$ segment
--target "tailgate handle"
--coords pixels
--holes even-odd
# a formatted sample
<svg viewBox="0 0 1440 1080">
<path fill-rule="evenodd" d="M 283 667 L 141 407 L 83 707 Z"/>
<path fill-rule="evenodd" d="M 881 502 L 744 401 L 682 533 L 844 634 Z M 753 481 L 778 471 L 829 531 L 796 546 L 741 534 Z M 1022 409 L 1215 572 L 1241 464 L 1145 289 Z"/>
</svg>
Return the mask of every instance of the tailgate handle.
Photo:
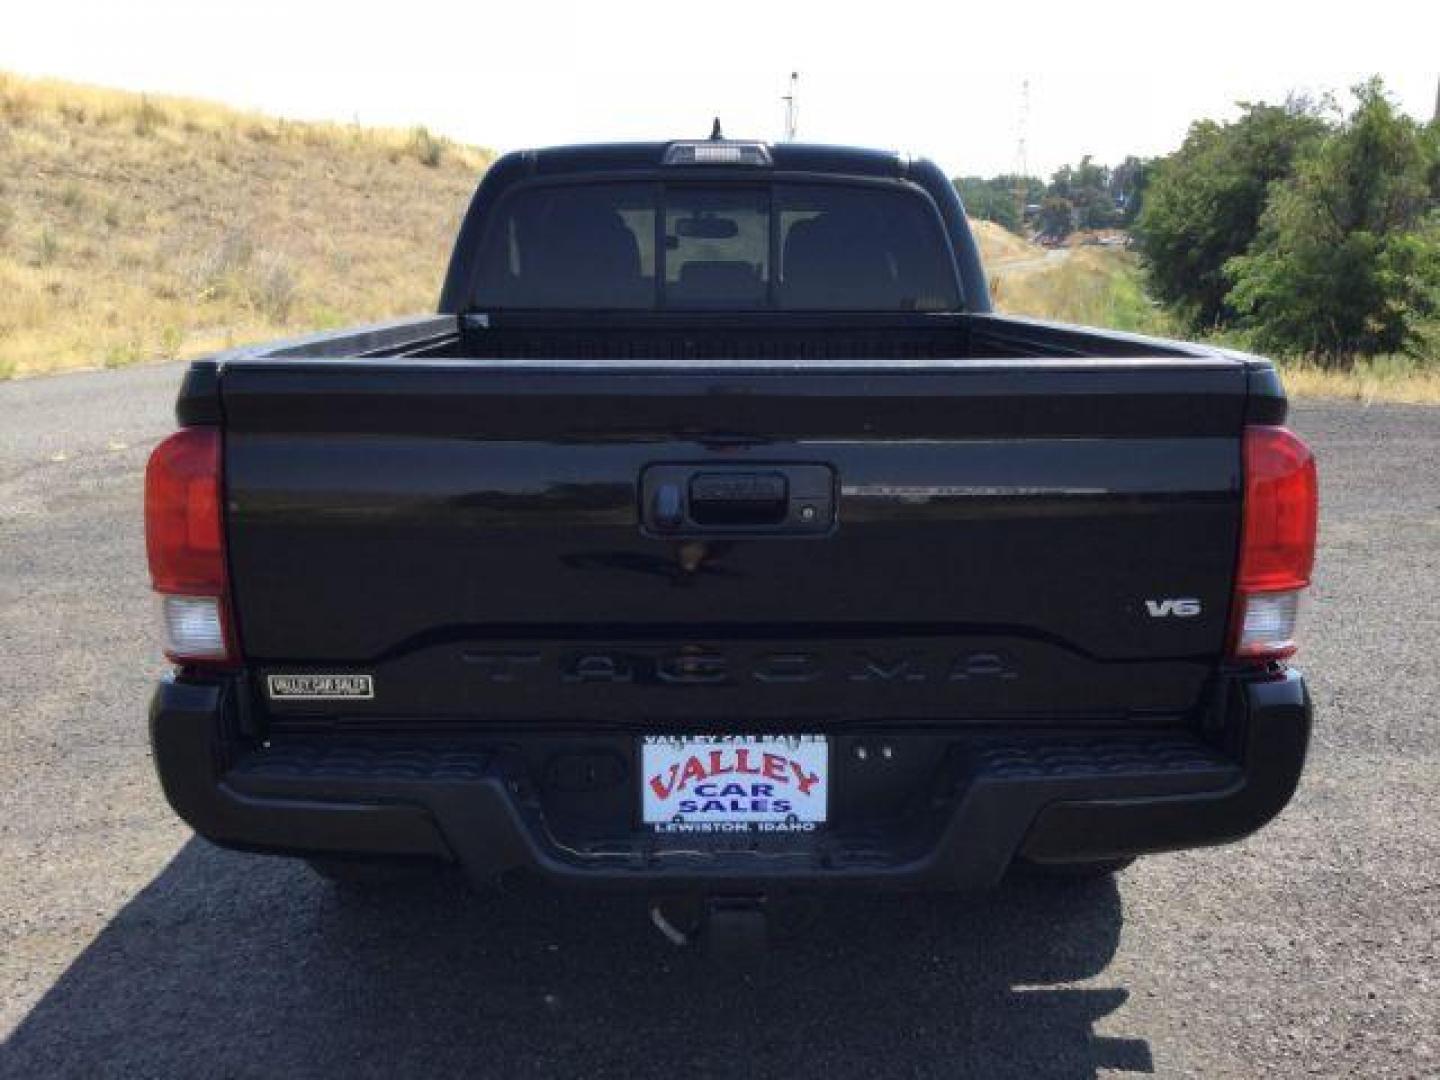
<svg viewBox="0 0 1440 1080">
<path fill-rule="evenodd" d="M 689 483 L 690 516 L 698 525 L 773 525 L 784 521 L 788 511 L 788 484 L 784 475 L 779 473 L 714 472 L 696 474 Z"/>
<path fill-rule="evenodd" d="M 647 467 L 641 481 L 642 527 L 647 533 L 670 536 L 736 534 L 826 534 L 834 522 L 834 472 L 827 464 L 776 464 L 763 468 L 734 468 L 660 464 Z"/>
</svg>

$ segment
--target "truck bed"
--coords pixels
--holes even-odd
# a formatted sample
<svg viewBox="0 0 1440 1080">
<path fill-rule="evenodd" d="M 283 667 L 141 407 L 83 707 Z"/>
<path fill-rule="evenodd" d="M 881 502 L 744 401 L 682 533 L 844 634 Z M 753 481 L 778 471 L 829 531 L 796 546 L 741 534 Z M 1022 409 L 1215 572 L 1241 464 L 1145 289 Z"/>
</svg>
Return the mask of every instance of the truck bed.
<svg viewBox="0 0 1440 1080">
<path fill-rule="evenodd" d="M 890 314 L 837 316 L 833 313 L 648 313 L 643 316 L 551 313 L 540 315 L 455 315 L 425 316 L 226 354 L 236 359 L 367 358 L 577 360 L 756 360 L 788 364 L 825 360 L 1091 359 L 1095 358 L 1217 359 L 1225 354 L 1210 349 L 1141 336 L 990 314 Z"/>
</svg>

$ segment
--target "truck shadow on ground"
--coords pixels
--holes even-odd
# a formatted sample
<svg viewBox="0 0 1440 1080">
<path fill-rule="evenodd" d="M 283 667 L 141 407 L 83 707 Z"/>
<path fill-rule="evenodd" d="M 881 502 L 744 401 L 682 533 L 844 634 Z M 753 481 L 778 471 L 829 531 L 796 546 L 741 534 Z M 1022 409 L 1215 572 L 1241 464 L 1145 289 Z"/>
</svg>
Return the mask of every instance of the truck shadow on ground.
<svg viewBox="0 0 1440 1080">
<path fill-rule="evenodd" d="M 357 896 L 337 889 L 291 861 L 227 853 L 193 839 L 78 957 L 0 1049 L 0 1073 L 18 1076 L 474 1076 L 1094 1076 L 1099 1068 L 1152 1072 L 1150 1049 L 1143 1040 L 1099 1037 L 1093 1025 L 1125 1001 L 1125 989 L 1065 986 L 1101 974 L 1117 948 L 1123 911 L 1113 882 L 1071 886 L 1019 881 L 985 897 L 826 897 L 797 925 L 783 924 L 763 965 L 744 973 L 718 969 L 701 951 L 676 949 L 650 927 L 641 900 L 541 893 L 478 895 L 449 877 Z"/>
</svg>

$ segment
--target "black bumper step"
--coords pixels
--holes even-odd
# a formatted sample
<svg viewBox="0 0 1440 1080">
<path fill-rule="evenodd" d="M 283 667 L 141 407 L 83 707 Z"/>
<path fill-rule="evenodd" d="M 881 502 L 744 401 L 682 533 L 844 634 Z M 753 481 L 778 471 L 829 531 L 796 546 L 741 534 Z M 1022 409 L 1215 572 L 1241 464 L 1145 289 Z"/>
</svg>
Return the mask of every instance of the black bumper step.
<svg viewBox="0 0 1440 1080">
<path fill-rule="evenodd" d="M 1134 736 L 1110 734 L 1083 737 L 961 738 L 951 742 L 951 755 L 959 763 L 952 795 L 977 782 L 1044 783 L 1062 785 L 1095 780 L 1122 781 L 1126 788 L 1158 785 L 1166 791 L 1196 791 L 1223 787 L 1239 778 L 1239 766 L 1191 734 L 1180 733 Z M 225 783 L 249 794 L 316 798 L 372 795 L 412 784 L 465 783 L 505 776 L 501 752 L 459 744 L 314 737 L 277 740 L 242 757 L 226 774 Z M 836 738 L 837 750 L 849 740 Z"/>
<path fill-rule="evenodd" d="M 1293 793 L 1305 757 L 1311 706 L 1301 678 L 1292 672 L 1232 684 L 1224 727 L 1233 757 L 1184 732 L 968 734 L 923 730 L 832 736 L 832 771 L 839 757 L 860 759 L 856 739 L 890 745 L 897 760 L 914 751 L 925 780 L 907 783 L 907 816 L 869 822 L 832 820 L 831 827 L 776 858 L 741 849 L 668 851 L 638 825 L 632 769 L 610 783 L 616 797 L 602 836 L 580 846 L 555 835 L 542 772 L 536 766 L 551 737 L 530 733 L 484 745 L 438 739 L 286 737 L 256 747 L 235 735 L 230 681 L 166 681 L 157 692 L 150 721 L 156 764 L 170 802 L 201 834 L 227 846 L 301 854 L 406 855 L 456 860 L 479 881 L 525 871 L 557 883 L 603 887 L 727 889 L 843 885 L 904 888 L 980 888 L 996 883 L 1016 857 L 1043 862 L 1085 861 L 1226 842 L 1251 833 L 1279 812 Z M 580 796 L 582 810 L 593 805 L 588 791 Z"/>
</svg>

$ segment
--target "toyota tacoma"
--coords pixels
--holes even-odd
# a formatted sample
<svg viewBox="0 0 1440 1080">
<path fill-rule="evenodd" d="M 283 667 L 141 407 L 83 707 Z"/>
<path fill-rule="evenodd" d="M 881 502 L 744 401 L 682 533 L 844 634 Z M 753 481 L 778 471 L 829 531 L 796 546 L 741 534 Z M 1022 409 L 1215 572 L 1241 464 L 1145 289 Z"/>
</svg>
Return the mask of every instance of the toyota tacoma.
<svg viewBox="0 0 1440 1080">
<path fill-rule="evenodd" d="M 717 139 L 530 150 L 505 156 L 484 175 L 459 232 L 436 314 L 223 353 L 189 365 L 178 399 L 179 430 L 156 447 L 146 477 L 147 551 L 173 669 L 158 685 L 149 718 L 155 761 L 169 803 L 198 833 L 228 848 L 300 855 L 331 875 L 388 863 L 456 863 L 478 883 L 516 878 L 695 898 L 743 913 L 775 893 L 856 887 L 960 890 L 992 886 L 1014 867 L 1081 875 L 1109 873 L 1137 855 L 1235 841 L 1272 819 L 1297 788 L 1312 715 L 1302 676 L 1288 664 L 1315 548 L 1315 463 L 1285 422 L 1286 399 L 1272 364 L 1231 350 L 997 315 L 960 199 L 934 163 L 888 152 Z"/>
</svg>

